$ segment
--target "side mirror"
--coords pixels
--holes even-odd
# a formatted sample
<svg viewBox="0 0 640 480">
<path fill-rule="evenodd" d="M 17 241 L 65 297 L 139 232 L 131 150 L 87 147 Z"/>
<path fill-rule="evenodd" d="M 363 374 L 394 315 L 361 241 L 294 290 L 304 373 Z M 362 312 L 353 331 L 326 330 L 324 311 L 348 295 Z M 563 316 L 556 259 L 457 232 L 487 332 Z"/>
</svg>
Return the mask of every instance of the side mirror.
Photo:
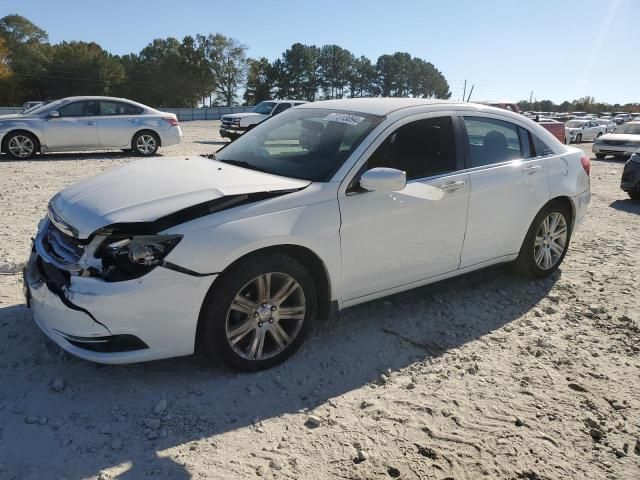
<svg viewBox="0 0 640 480">
<path fill-rule="evenodd" d="M 363 173 L 360 179 L 360 186 L 369 191 L 376 191 L 386 193 L 396 192 L 404 189 L 406 185 L 406 173 L 397 169 L 381 167 L 373 168 Z"/>
<path fill-rule="evenodd" d="M 56 118 L 60 117 L 60 115 L 58 111 L 50 111 L 48 115 L 49 118 Z"/>
</svg>

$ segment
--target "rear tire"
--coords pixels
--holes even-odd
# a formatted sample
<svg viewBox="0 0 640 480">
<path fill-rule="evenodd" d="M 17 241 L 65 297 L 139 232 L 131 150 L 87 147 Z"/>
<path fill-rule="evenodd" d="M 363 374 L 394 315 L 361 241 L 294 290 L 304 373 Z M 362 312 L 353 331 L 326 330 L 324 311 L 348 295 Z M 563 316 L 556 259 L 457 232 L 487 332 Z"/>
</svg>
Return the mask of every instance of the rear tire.
<svg viewBox="0 0 640 480">
<path fill-rule="evenodd" d="M 151 156 L 155 154 L 159 148 L 160 142 L 158 135 L 150 131 L 141 131 L 134 135 L 131 146 L 133 151 L 140 156 Z"/>
<path fill-rule="evenodd" d="M 317 308 L 316 288 L 311 276 L 304 266 L 294 259 L 279 252 L 262 256 L 251 255 L 220 276 L 206 296 L 200 314 L 198 332 L 198 343 L 205 353 L 216 357 L 231 368 L 244 371 L 257 371 L 272 367 L 284 361 L 298 349 L 309 332 L 316 316 Z"/>
<path fill-rule="evenodd" d="M 606 155 L 604 154 L 598 153 L 600 154 L 595 154 L 596 159 L 600 159 L 600 160 L 605 158 Z"/>
<path fill-rule="evenodd" d="M 571 235 L 571 212 L 564 203 L 557 201 L 551 201 L 535 217 L 527 233 L 518 257 L 514 263 L 515 270 L 522 275 L 538 278 L 547 277 L 557 270 L 564 258 L 569 246 Z"/>
<path fill-rule="evenodd" d="M 580 134 L 579 133 L 576 137 L 575 143 L 579 143 L 578 144 L 582 142 L 582 135 Z"/>
<path fill-rule="evenodd" d="M 39 144 L 37 139 L 32 133 L 20 131 L 8 134 L 3 143 L 3 151 L 10 157 L 15 160 L 26 160 L 34 157 L 39 149 Z"/>
</svg>

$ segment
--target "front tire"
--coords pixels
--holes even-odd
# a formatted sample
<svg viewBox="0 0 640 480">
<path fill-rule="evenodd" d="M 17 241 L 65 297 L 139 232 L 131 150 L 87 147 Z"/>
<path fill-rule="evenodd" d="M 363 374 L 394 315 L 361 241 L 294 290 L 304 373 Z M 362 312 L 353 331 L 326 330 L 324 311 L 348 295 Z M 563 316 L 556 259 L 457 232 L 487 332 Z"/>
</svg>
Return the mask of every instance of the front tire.
<svg viewBox="0 0 640 480">
<path fill-rule="evenodd" d="M 640 200 L 640 191 L 633 191 L 635 192 L 629 191 L 631 192 L 627 192 L 631 200 Z"/>
<path fill-rule="evenodd" d="M 33 134 L 26 132 L 16 132 L 8 135 L 4 143 L 4 150 L 13 160 L 24 160 L 32 158 L 37 153 L 38 147 L 38 140 Z"/>
<path fill-rule="evenodd" d="M 135 134 L 132 140 L 131 148 L 137 154 L 143 156 L 152 156 L 157 152 L 160 142 L 159 137 L 154 133 L 150 131 L 143 131 Z"/>
<path fill-rule="evenodd" d="M 599 159 L 600 160 L 605 158 L 605 154 L 604 154 L 598 153 L 600 154 L 595 154 L 596 159 Z"/>
<path fill-rule="evenodd" d="M 550 275 L 558 269 L 566 254 L 570 241 L 571 233 L 571 211 L 564 203 L 556 201 L 548 204 L 537 214 L 529 229 L 522 246 L 518 257 L 515 262 L 515 268 L 518 273 L 532 277 L 542 278 Z"/>
<path fill-rule="evenodd" d="M 257 371 L 272 367 L 284 361 L 298 349 L 307 335 L 316 316 L 317 306 L 316 288 L 309 272 L 297 261 L 283 254 L 276 253 L 263 256 L 252 255 L 221 275 L 207 295 L 202 308 L 199 321 L 199 343 L 205 352 L 216 357 L 229 367 L 244 371 Z"/>
</svg>

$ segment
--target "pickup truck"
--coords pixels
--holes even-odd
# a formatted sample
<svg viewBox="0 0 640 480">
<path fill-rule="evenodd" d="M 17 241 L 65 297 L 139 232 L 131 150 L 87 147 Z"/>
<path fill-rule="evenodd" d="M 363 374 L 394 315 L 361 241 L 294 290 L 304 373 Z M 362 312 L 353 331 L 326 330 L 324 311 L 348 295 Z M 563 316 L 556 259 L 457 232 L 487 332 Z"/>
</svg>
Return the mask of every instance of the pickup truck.
<svg viewBox="0 0 640 480">
<path fill-rule="evenodd" d="M 263 121 L 284 111 L 291 107 L 303 104 L 308 102 L 293 100 L 271 100 L 264 101 L 255 106 L 252 112 L 231 114 L 222 116 L 222 123 L 220 129 L 220 133 L 221 137 L 230 139 L 232 141 L 238 138 L 244 133 Z"/>
</svg>

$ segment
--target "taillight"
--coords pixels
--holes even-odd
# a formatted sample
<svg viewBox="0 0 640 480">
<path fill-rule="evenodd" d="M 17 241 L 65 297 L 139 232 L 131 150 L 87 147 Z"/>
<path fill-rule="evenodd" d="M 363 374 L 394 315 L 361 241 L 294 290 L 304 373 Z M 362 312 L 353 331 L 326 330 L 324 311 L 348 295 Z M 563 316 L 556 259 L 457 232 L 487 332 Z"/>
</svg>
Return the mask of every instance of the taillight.
<svg viewBox="0 0 640 480">
<path fill-rule="evenodd" d="M 167 122 L 172 126 L 178 126 L 179 124 L 177 118 L 170 117 L 163 118 L 163 120 Z"/>
<path fill-rule="evenodd" d="M 590 175 L 591 164 L 589 158 L 585 156 L 581 157 L 581 163 L 583 168 L 587 174 L 588 175 Z"/>
</svg>

